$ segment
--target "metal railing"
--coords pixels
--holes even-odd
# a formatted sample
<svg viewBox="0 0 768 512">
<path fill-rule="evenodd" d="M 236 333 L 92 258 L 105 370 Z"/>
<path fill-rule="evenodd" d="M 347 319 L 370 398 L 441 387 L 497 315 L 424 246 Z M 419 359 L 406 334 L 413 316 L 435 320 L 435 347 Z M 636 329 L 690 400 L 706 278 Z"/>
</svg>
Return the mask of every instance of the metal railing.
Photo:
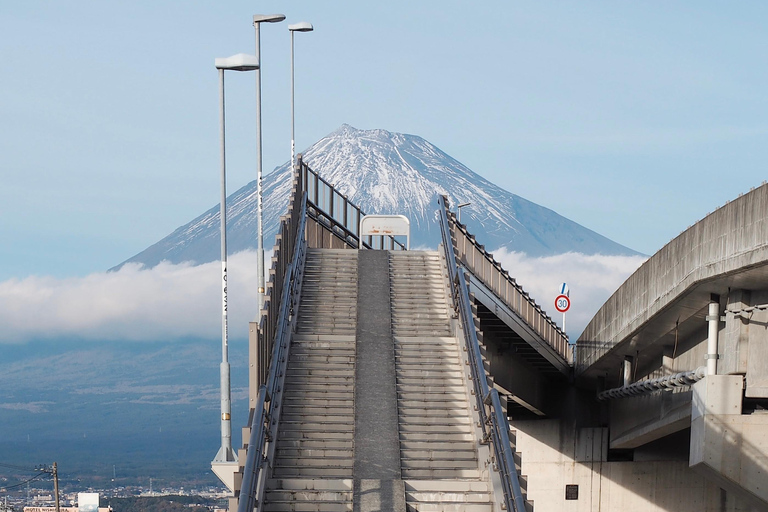
<svg viewBox="0 0 768 512">
<path fill-rule="evenodd" d="M 501 405 L 501 401 L 497 390 L 489 386 L 482 359 L 481 352 L 471 308 L 467 283 L 462 268 L 458 265 L 448 215 L 448 205 L 446 196 L 442 196 L 437 200 L 441 206 L 440 219 L 442 241 L 448 268 L 454 305 L 459 314 L 467 350 L 470 361 L 471 374 L 484 438 L 491 441 L 501 478 L 506 509 L 518 512 L 525 512 L 525 505 L 514 460 L 514 453 L 509 435 L 509 424 Z"/>
<path fill-rule="evenodd" d="M 281 227 L 277 236 L 269 282 L 266 292 L 265 304 L 259 326 L 258 343 L 259 364 L 258 379 L 260 385 L 249 423 L 250 433 L 238 504 L 238 512 L 251 512 L 261 509 L 266 483 L 274 457 L 274 446 L 279 422 L 281 395 L 283 389 L 291 335 L 295 321 L 294 312 L 298 305 L 307 246 L 305 234 L 307 214 L 307 196 L 299 180 L 295 178 L 289 213 L 281 218 Z"/>
<path fill-rule="evenodd" d="M 456 256 L 463 266 L 468 270 L 490 290 L 536 333 L 544 341 L 567 361 L 572 361 L 572 351 L 569 345 L 568 336 L 509 274 L 495 259 L 492 254 L 486 251 L 484 246 L 478 243 L 473 235 L 468 232 L 465 226 L 457 222 L 454 213 L 449 211 L 447 200 L 441 203 L 446 214 L 451 220 L 451 231 L 455 241 Z"/>
<path fill-rule="evenodd" d="M 322 248 L 359 248 L 359 231 L 360 221 L 365 214 L 362 210 L 306 164 L 301 153 L 297 159 L 297 168 L 303 190 L 307 190 L 308 198 L 308 217 L 317 224 L 308 225 L 308 240 L 311 247 Z M 405 250 L 406 246 L 391 235 L 366 236 L 362 242 L 363 248 L 374 249 Z"/>
</svg>

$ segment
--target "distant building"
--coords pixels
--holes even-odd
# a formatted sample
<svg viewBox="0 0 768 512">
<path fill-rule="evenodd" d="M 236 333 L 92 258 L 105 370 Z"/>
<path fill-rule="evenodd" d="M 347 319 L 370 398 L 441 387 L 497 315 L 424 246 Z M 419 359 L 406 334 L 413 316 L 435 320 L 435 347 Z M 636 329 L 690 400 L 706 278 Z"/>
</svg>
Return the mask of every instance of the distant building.
<svg viewBox="0 0 768 512">
<path fill-rule="evenodd" d="M 78 507 L 59 507 L 59 512 L 111 512 L 111 507 L 99 507 L 99 493 L 78 493 Z M 26 512 L 56 512 L 56 506 L 27 506 L 22 509 Z"/>
</svg>

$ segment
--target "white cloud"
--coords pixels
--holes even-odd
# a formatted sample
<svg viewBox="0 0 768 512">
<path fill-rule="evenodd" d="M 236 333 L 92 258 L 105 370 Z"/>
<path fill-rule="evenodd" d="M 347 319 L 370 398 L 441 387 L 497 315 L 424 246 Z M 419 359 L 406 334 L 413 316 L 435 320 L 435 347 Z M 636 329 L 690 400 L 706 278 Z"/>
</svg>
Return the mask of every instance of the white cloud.
<svg viewBox="0 0 768 512">
<path fill-rule="evenodd" d="M 221 263 L 214 262 L 197 266 L 164 262 L 149 270 L 135 264 L 126 265 L 117 272 L 96 273 L 80 278 L 57 279 L 52 277 L 37 276 L 0 282 L 0 342 L 23 342 L 31 339 L 67 337 L 101 340 L 164 340 L 188 337 L 203 338 L 219 337 L 221 332 L 221 293 L 220 289 Z M 247 338 L 248 322 L 255 317 L 257 308 L 257 290 L 256 253 L 247 251 L 228 257 L 228 309 L 230 338 Z M 264 261 L 271 262 L 268 253 Z"/>
<path fill-rule="evenodd" d="M 126 265 L 118 272 L 96 273 L 80 278 L 60 279 L 36 276 L 0 282 L 0 342 L 24 342 L 32 339 L 66 337 L 99 340 L 169 340 L 187 338 L 219 338 L 221 330 L 220 262 L 198 265 L 163 263 L 152 269 L 145 269 L 137 265 Z M 567 327 L 572 340 L 576 339 L 596 311 L 621 283 L 644 261 L 643 257 L 587 255 L 571 253 L 550 257 L 534 258 L 500 248 L 493 254 L 543 308 L 560 324 L 563 317 L 554 310 L 553 300 L 561 282 L 568 282 L 571 292 L 572 306 L 567 317 Z M 247 251 L 230 256 L 228 267 L 229 334 L 231 339 L 246 339 L 248 332 L 248 322 L 255 318 L 257 299 L 256 252 Z M 269 252 L 264 260 L 270 262 Z"/>
<path fill-rule="evenodd" d="M 621 256 L 587 255 L 576 253 L 569 253 L 546 257 L 530 257 L 523 253 L 511 252 L 503 248 L 493 252 L 494 256 L 510 274 L 562 328 L 562 315 L 554 309 L 554 300 L 558 293 L 561 283 L 566 282 L 570 290 L 571 306 L 566 318 L 566 326 L 571 341 L 575 341 L 596 312 L 617 288 L 647 259 L 641 256 Z"/>
</svg>

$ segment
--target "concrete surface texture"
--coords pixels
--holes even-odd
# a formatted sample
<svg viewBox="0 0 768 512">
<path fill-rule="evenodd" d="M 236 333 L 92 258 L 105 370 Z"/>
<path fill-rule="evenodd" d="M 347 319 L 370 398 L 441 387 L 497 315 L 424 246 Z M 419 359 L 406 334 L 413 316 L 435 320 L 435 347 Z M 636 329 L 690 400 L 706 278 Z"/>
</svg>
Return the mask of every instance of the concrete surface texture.
<svg viewBox="0 0 768 512">
<path fill-rule="evenodd" d="M 577 342 L 581 347 L 577 352 L 577 372 L 583 371 L 613 346 L 631 338 L 642 325 L 677 299 L 686 291 L 698 283 L 753 267 L 768 265 L 768 185 L 764 184 L 718 209 L 683 232 L 645 262 L 604 304 L 587 326 Z"/>
<path fill-rule="evenodd" d="M 535 511 L 549 510 L 582 512 L 605 511 L 638 512 L 658 511 L 693 512 L 728 512 L 762 510 L 735 494 L 723 491 L 718 484 L 689 468 L 688 460 L 672 460 L 669 451 L 647 455 L 650 460 L 608 461 L 607 429 L 593 428 L 578 428 L 572 423 L 559 420 L 514 421 L 512 427 L 516 432 L 516 445 L 522 461 L 521 472 L 527 483 L 527 495 Z M 566 486 L 578 486 L 576 499 L 567 499 Z"/>
</svg>

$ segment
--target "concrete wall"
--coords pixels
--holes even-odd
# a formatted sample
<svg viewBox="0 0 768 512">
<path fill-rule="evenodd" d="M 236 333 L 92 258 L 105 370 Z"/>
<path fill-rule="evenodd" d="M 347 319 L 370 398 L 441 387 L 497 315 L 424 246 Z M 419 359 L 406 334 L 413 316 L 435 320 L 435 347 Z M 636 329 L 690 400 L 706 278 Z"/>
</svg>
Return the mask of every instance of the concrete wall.
<svg viewBox="0 0 768 512">
<path fill-rule="evenodd" d="M 582 512 L 606 511 L 637 512 L 660 511 L 689 512 L 729 512 L 759 510 L 731 493 L 724 491 L 717 485 L 688 467 L 688 461 L 662 449 L 657 452 L 649 451 L 643 461 L 608 462 L 608 429 L 594 428 L 576 428 L 573 424 L 558 420 L 514 421 L 512 427 L 516 432 L 516 446 L 521 459 L 522 474 L 526 484 L 527 498 L 532 501 L 535 511 Z M 566 485 L 578 485 L 578 500 L 565 500 Z M 672 460 L 658 460 L 665 457 Z"/>
<path fill-rule="evenodd" d="M 627 339 L 652 317 L 670 304 L 686 290 L 703 281 L 741 269 L 768 262 L 768 185 L 763 185 L 718 209 L 679 235 L 643 264 L 606 302 L 585 329 L 578 341 L 586 345 L 602 344 L 599 348 L 578 350 L 577 371 L 582 371 L 615 344 Z"/>
</svg>

